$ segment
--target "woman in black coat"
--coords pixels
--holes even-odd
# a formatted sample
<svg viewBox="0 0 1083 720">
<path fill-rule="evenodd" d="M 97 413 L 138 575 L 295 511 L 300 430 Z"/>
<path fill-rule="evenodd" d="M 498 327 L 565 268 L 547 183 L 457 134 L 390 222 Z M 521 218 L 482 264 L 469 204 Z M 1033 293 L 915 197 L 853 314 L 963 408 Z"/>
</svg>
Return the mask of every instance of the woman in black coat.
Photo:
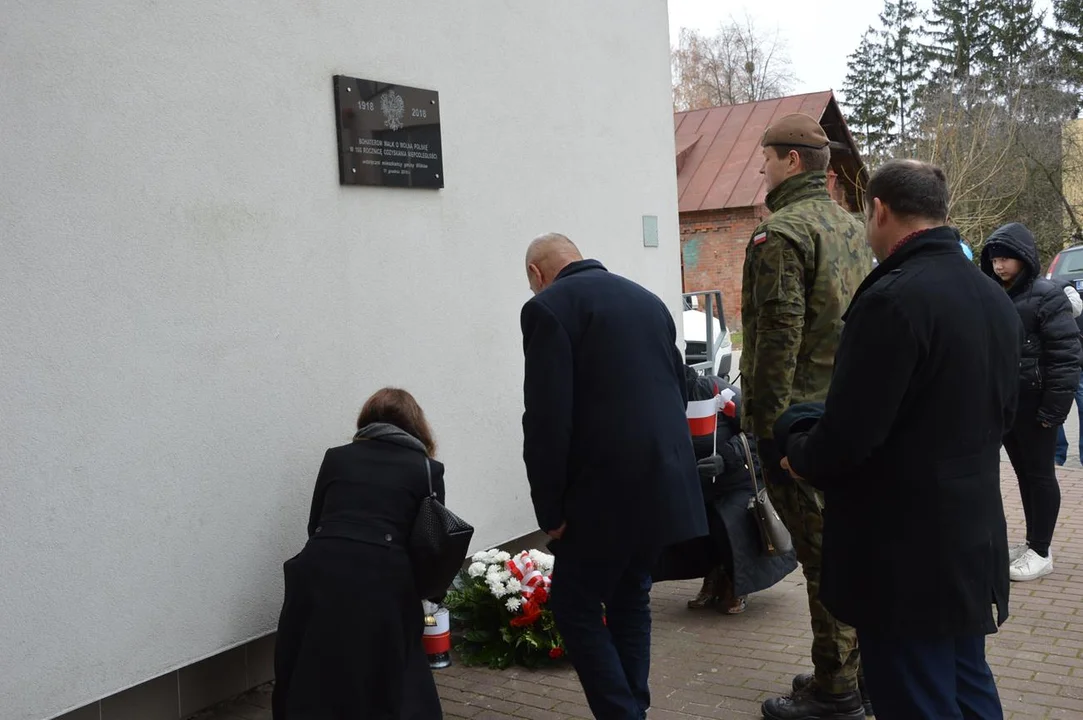
<svg viewBox="0 0 1083 720">
<path fill-rule="evenodd" d="M 770 588 L 797 568 L 795 552 L 775 557 L 764 555 L 758 527 L 748 508 L 753 492 L 753 481 L 747 467 L 740 431 L 740 390 L 719 378 L 699 376 L 691 367 L 685 367 L 689 401 L 707 400 L 726 390 L 734 392 L 732 412 L 718 412 L 715 438 L 709 435 L 692 437 L 707 512 L 709 535 L 667 548 L 653 576 L 656 581 L 698 578 L 704 578 L 700 593 L 687 603 L 690 609 L 712 608 L 722 613 L 737 614 L 745 610 L 748 594 Z M 753 463 L 758 463 L 754 445 L 749 437 Z"/>
<path fill-rule="evenodd" d="M 1080 375 L 1080 353 L 1079 330 L 1073 319 L 1070 303 L 1060 286 L 1040 276 L 1039 258 L 1033 236 L 1023 224 L 1011 223 L 995 231 L 986 242 L 982 252 L 981 265 L 982 271 L 1000 282 L 1014 302 L 1024 328 L 1018 405 L 1013 426 L 1003 441 L 1018 479 L 1026 524 L 1026 541 L 1009 549 L 1010 577 L 1015 581 L 1033 580 L 1053 572 L 1050 545 L 1059 513 L 1060 492 L 1054 466 L 1054 454 L 1058 428 L 1065 420 L 1074 398 Z"/>
<path fill-rule="evenodd" d="M 373 395 L 364 405 L 357 422 L 358 431 L 352 443 L 328 450 L 317 477 L 308 526 L 309 541 L 303 550 L 284 564 L 285 596 L 275 648 L 275 685 L 271 702 L 274 720 L 434 720 L 442 717 L 437 690 L 422 647 L 423 609 L 415 585 L 406 545 L 422 499 L 429 494 L 430 483 L 442 503 L 444 499 L 443 465 L 431 458 L 435 450 L 431 432 L 420 407 L 407 391 L 384 388 Z"/>
</svg>

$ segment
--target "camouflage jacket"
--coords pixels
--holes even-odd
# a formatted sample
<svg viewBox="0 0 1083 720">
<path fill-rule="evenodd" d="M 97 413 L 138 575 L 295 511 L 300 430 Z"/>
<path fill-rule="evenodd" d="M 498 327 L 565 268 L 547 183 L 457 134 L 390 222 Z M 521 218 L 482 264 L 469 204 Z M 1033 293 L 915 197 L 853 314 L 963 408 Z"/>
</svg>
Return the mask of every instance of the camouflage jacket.
<svg viewBox="0 0 1083 720">
<path fill-rule="evenodd" d="M 789 178 L 767 195 L 766 203 L 772 214 L 756 228 L 747 247 L 743 270 L 742 301 L 743 348 L 740 365 L 745 411 L 742 426 L 759 439 L 772 438 L 774 421 L 793 403 L 825 400 L 842 327 L 842 317 L 862 280 L 871 272 L 873 257 L 866 243 L 863 225 L 829 196 L 824 172 L 810 172 Z"/>
</svg>

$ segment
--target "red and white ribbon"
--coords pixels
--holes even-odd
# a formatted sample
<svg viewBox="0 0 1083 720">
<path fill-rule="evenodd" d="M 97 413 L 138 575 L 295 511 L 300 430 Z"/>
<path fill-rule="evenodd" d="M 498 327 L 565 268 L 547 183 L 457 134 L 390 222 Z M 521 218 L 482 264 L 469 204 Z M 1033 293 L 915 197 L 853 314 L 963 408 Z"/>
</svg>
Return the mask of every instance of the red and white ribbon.
<svg viewBox="0 0 1083 720">
<path fill-rule="evenodd" d="M 530 599 L 539 588 L 548 592 L 551 581 L 549 577 L 537 569 L 528 552 L 524 552 L 510 559 L 506 564 L 508 570 L 519 582 L 521 586 L 521 594 L 524 599 Z"/>
</svg>

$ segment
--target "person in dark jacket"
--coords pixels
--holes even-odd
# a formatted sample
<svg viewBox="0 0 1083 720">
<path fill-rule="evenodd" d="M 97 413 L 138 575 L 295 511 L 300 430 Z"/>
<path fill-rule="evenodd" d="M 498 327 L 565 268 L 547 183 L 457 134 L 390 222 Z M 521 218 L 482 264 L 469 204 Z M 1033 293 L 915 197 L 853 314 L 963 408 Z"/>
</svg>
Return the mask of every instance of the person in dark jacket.
<svg viewBox="0 0 1083 720">
<path fill-rule="evenodd" d="M 584 260 L 570 239 L 553 233 L 533 240 L 527 252 L 526 269 L 533 297 L 521 310 L 525 368 L 524 457 L 538 526 L 553 538 L 549 546 L 556 558 L 549 604 L 596 718 L 639 720 L 649 707 L 650 609 L 651 572 L 663 547 L 708 533 L 685 408 L 684 368 L 671 312 L 659 298 L 635 283 L 609 272 L 596 260 Z"/>
<path fill-rule="evenodd" d="M 1063 287 L 1072 307 L 1072 311 L 1079 333 L 1080 343 L 1083 350 L 1083 301 L 1076 290 L 1073 282 L 1063 282 Z M 1058 466 L 1066 465 L 1069 449 L 1069 444 L 1063 425 L 1058 425 L 1055 455 L 1055 461 Z M 1081 374 L 1081 380 L 1075 391 L 1075 400 L 1079 421 L 1079 442 L 1078 449 L 1081 462 L 1083 462 L 1083 374 Z"/>
<path fill-rule="evenodd" d="M 711 608 L 726 614 L 738 614 L 746 608 L 748 595 L 772 587 L 798 567 L 794 551 L 776 557 L 764 554 L 757 524 L 748 509 L 753 493 L 753 480 L 747 466 L 740 427 L 741 395 L 738 388 L 717 377 L 699 375 L 693 368 L 685 366 L 686 384 L 690 401 L 708 400 L 726 391 L 733 392 L 731 410 L 718 411 L 714 435 L 693 435 L 693 442 L 708 521 L 709 535 L 666 548 L 653 576 L 655 581 L 703 578 L 703 584 L 697 596 L 687 602 L 689 609 Z M 752 463 L 760 471 L 754 442 L 747 438 L 752 454 Z"/>
<path fill-rule="evenodd" d="M 1033 236 L 1023 224 L 1011 223 L 998 229 L 987 239 L 981 255 L 981 270 L 1002 284 L 1013 301 L 1023 324 L 1022 360 L 1019 370 L 1019 405 L 1014 426 L 1003 441 L 1018 480 L 1026 524 L 1026 541 L 1009 549 L 1010 576 L 1013 581 L 1030 581 L 1051 573 L 1053 569 L 1050 547 L 1059 511 L 1061 496 L 1054 465 L 1057 428 L 1063 424 L 1071 407 L 1080 380 L 1080 351 L 1079 330 L 1073 318 L 1069 300 L 1060 286 L 1040 276 L 1039 256 Z"/>
<path fill-rule="evenodd" d="M 327 450 L 316 481 L 308 526 L 309 540 L 302 551 L 284 564 L 285 594 L 275 647 L 275 684 L 272 697 L 273 720 L 432 720 L 442 718 L 439 696 L 422 646 L 424 616 L 406 547 L 421 501 L 432 488 L 440 502 L 444 502 L 444 466 L 432 458 L 436 450 L 426 418 L 412 396 L 404 390 L 387 388 L 377 392 L 363 405 L 353 443 Z"/>
<path fill-rule="evenodd" d="M 881 262 L 860 287 L 849 308 L 822 417 L 810 428 L 793 416 L 803 408 L 793 407 L 774 427 L 785 469 L 824 491 L 825 505 L 821 598 L 833 616 L 857 629 L 867 687 L 879 720 L 914 720 L 971 717 L 987 719 L 1004 717 L 994 681 L 985 658 L 985 637 L 1008 616 L 1007 536 L 999 479 L 1001 438 L 1011 426 L 1017 395 L 1022 332 L 1019 316 L 1003 291 L 959 252 L 959 233 L 945 225 L 949 193 L 943 171 L 925 163 L 895 160 L 877 169 L 866 188 L 868 242 Z"/>
</svg>

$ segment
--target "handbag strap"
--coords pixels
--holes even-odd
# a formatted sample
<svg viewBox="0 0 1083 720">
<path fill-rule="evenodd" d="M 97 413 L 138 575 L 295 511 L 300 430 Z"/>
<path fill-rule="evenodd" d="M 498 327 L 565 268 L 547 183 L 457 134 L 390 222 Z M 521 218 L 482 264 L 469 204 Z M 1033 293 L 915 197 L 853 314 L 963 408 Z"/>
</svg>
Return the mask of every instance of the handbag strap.
<svg viewBox="0 0 1083 720">
<path fill-rule="evenodd" d="M 432 484 L 432 479 L 431 464 L 429 459 L 426 455 L 425 460 L 425 465 L 428 485 L 429 497 L 436 497 Z"/>
<path fill-rule="evenodd" d="M 757 474 L 756 467 L 752 453 L 744 432 L 738 433 L 745 456 L 753 486 L 754 494 L 758 495 L 760 491 Z M 766 483 L 763 484 L 766 488 Z"/>
</svg>

